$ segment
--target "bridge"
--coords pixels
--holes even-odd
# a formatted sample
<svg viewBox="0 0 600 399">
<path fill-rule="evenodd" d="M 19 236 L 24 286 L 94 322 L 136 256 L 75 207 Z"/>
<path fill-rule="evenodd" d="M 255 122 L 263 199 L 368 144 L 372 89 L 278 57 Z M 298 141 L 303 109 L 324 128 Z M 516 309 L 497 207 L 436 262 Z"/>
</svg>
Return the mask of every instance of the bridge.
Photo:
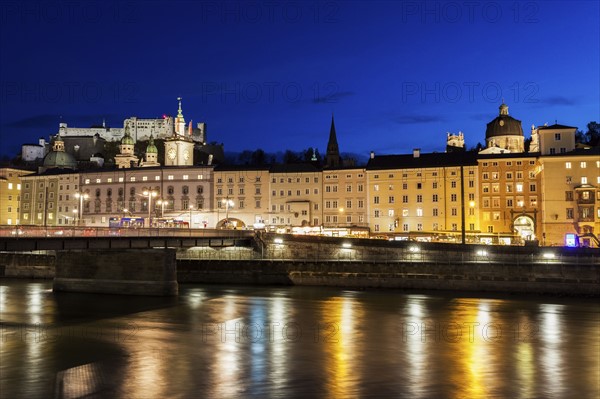
<svg viewBox="0 0 600 399">
<path fill-rule="evenodd" d="M 214 229 L 184 229 L 152 228 L 126 229 L 96 228 L 54 228 L 26 227 L 20 226 L 9 228 L 0 228 L 0 252 L 18 252 L 52 250 L 92 250 L 125 249 L 176 248 L 243 246 L 248 246 L 256 233 L 252 230 Z"/>
</svg>

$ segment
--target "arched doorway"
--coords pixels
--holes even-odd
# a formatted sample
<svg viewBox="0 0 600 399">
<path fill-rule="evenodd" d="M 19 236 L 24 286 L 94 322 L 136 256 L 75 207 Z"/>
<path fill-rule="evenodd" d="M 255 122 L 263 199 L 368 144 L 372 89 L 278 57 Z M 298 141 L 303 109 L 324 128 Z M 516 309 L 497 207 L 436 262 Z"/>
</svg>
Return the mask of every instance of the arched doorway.
<svg viewBox="0 0 600 399">
<path fill-rule="evenodd" d="M 216 226 L 217 229 L 243 229 L 247 226 L 246 225 L 242 220 L 235 218 L 230 218 L 226 219 L 219 220 Z"/>
<path fill-rule="evenodd" d="M 526 215 L 518 215 L 513 222 L 514 230 L 523 240 L 527 241 L 536 240 L 535 233 L 535 222 L 530 216 Z"/>
</svg>

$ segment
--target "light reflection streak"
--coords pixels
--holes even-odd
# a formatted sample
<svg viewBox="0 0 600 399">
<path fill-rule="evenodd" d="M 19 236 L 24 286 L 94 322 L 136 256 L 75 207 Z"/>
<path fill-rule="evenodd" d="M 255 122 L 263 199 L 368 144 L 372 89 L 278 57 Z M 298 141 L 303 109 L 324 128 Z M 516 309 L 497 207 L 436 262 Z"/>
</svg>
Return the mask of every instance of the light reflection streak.
<svg viewBox="0 0 600 399">
<path fill-rule="evenodd" d="M 290 363 L 288 356 L 288 347 L 289 343 L 286 343 L 282 332 L 289 320 L 287 315 L 291 312 L 286 310 L 287 304 L 284 298 L 280 297 L 275 297 L 270 301 L 269 314 L 269 319 L 272 327 L 267 336 L 270 342 L 270 348 L 269 355 L 271 368 L 269 372 L 270 381 L 274 389 L 278 391 L 283 388 L 288 377 L 288 370 Z"/>
<path fill-rule="evenodd" d="M 493 360 L 489 359 L 489 352 L 485 346 L 486 344 L 476 332 L 481 332 L 481 326 L 477 326 L 478 318 L 487 319 L 487 314 L 485 306 L 480 309 L 478 305 L 479 300 L 475 301 L 466 299 L 456 299 L 457 306 L 450 319 L 452 327 L 450 331 L 455 329 L 460 332 L 460 336 L 446 335 L 446 340 L 448 341 L 456 339 L 456 342 L 446 342 L 447 346 L 455 346 L 458 351 L 456 358 L 458 367 L 452 368 L 454 370 L 452 378 L 459 391 L 457 397 L 474 398 L 487 398 L 486 385 L 484 379 L 485 367 L 486 363 L 493 364 Z M 472 340 L 469 332 L 469 328 L 473 329 Z"/>
<path fill-rule="evenodd" d="M 544 304 L 540 305 L 541 312 L 540 316 L 541 320 L 540 327 L 540 339 L 543 344 L 541 347 L 541 368 L 543 372 L 547 393 L 552 395 L 561 394 L 563 383 L 561 351 L 561 342 L 563 338 L 562 323 L 562 306 L 553 304 Z"/>
<path fill-rule="evenodd" d="M 423 397 L 427 381 L 424 378 L 427 365 L 427 354 L 426 345 L 431 344 L 428 340 L 426 328 L 428 328 L 426 320 L 428 315 L 421 296 L 409 295 L 406 304 L 406 312 L 409 317 L 404 322 L 402 327 L 403 331 L 403 339 L 406 343 L 407 364 L 408 368 L 400 371 L 404 373 L 408 372 L 409 382 L 408 387 L 411 393 L 410 397 Z"/>
<path fill-rule="evenodd" d="M 359 370 L 356 351 L 356 340 L 360 338 L 360 324 L 363 318 L 363 311 L 357 307 L 357 301 L 351 297 L 355 293 L 346 293 L 345 297 L 341 298 L 337 297 L 325 301 L 322 311 L 322 322 L 319 327 L 316 337 L 323 346 L 327 364 L 326 371 L 328 376 L 327 389 L 330 397 L 352 397 L 358 394 L 357 382 L 361 379 L 357 374 Z"/>
</svg>

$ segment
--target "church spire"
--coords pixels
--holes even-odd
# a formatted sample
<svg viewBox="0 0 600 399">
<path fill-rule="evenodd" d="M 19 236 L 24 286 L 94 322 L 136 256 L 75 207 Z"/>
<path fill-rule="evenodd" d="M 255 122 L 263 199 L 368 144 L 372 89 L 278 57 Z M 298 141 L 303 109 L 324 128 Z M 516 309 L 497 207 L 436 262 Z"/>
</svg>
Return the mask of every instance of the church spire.
<svg viewBox="0 0 600 399">
<path fill-rule="evenodd" d="M 178 102 L 178 112 L 177 117 L 179 118 L 183 118 L 181 103 L 182 98 L 180 97 L 177 98 Z"/>
<path fill-rule="evenodd" d="M 326 167 L 340 167 L 340 157 L 339 150 L 336 133 L 333 112 L 332 114 L 331 125 L 330 129 L 329 140 L 327 145 L 326 158 Z"/>
</svg>

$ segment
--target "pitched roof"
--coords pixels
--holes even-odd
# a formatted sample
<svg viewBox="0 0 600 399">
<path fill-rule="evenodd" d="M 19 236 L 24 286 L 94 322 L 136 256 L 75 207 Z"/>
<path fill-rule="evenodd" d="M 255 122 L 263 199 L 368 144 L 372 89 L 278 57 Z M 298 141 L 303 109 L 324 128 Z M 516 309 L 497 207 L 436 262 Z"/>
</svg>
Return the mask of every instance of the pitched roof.
<svg viewBox="0 0 600 399">
<path fill-rule="evenodd" d="M 477 154 L 473 152 L 451 152 L 447 153 L 421 153 L 417 158 L 413 154 L 389 155 L 376 156 L 370 159 L 366 168 L 367 170 L 394 169 L 426 168 L 431 167 L 464 166 L 472 166 L 477 165 Z"/>
<path fill-rule="evenodd" d="M 569 126 L 558 124 L 555 123 L 555 124 L 548 126 L 542 126 L 538 127 L 539 130 L 554 129 L 576 129 L 576 127 Z"/>
</svg>

